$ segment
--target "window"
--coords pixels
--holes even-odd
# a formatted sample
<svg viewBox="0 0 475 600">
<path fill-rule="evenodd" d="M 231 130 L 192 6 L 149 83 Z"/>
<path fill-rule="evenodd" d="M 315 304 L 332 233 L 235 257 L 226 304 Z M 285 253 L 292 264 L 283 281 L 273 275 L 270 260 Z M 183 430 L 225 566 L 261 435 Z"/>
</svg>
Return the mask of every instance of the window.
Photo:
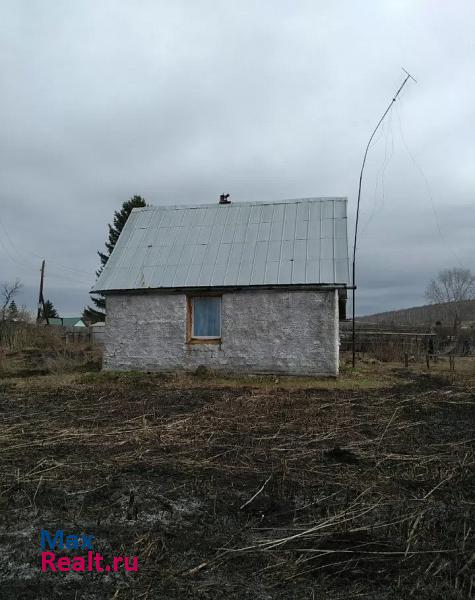
<svg viewBox="0 0 475 600">
<path fill-rule="evenodd" d="M 215 296 L 197 296 L 188 298 L 189 324 L 189 333 L 188 337 L 190 342 L 215 343 L 220 341 L 221 335 L 221 297 Z"/>
</svg>

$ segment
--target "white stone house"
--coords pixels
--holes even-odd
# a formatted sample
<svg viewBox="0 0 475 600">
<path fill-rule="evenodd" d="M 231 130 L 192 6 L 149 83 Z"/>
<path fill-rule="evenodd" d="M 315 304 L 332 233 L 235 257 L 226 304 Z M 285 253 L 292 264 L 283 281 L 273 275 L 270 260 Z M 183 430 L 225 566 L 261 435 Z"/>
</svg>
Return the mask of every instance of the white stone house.
<svg viewBox="0 0 475 600">
<path fill-rule="evenodd" d="M 133 210 L 104 269 L 93 290 L 106 296 L 106 322 L 104 336 L 104 368 L 122 370 L 134 369 L 156 371 L 193 370 L 202 365 L 217 371 L 337 376 L 339 361 L 339 312 L 345 304 L 349 277 L 348 260 L 346 198 L 312 198 L 275 202 L 223 203 L 207 205 L 146 207 Z"/>
</svg>

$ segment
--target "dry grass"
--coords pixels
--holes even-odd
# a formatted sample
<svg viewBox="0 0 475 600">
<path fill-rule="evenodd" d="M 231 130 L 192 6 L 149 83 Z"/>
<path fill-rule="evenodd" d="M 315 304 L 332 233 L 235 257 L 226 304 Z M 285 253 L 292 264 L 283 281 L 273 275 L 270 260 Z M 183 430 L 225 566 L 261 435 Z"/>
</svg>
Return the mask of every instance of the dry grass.
<svg viewBox="0 0 475 600">
<path fill-rule="evenodd" d="M 61 347 L 63 342 L 57 328 L 49 327 L 38 327 L 30 323 L 14 323 L 13 322 L 0 322 L 0 346 L 4 352 L 8 352 L 20 351 L 27 348 L 46 348 L 51 349 Z"/>
<path fill-rule="evenodd" d="M 3 379 L 1 386 L 0 466 L 0 552 L 9 556 L 10 564 L 0 566 L 6 598 L 293 598 L 462 599 L 472 594 L 474 457 L 473 440 L 474 363 L 468 358 L 459 365 L 455 381 L 449 378 L 448 366 L 442 363 L 426 374 L 422 366 L 360 365 L 355 372 L 347 367 L 339 380 L 256 377 L 236 378 L 118 373 L 59 374 L 40 377 Z M 62 579 L 45 578 L 37 572 L 38 528 L 61 527 L 70 531 L 86 530 L 95 534 L 101 553 L 139 554 L 138 577 Z"/>
<path fill-rule="evenodd" d="M 0 323 L 0 379 L 24 377 L 31 377 L 51 373 L 59 375 L 72 372 L 98 370 L 101 364 L 101 354 L 99 349 L 88 342 L 79 340 L 73 342 L 66 340 L 62 329 L 51 327 L 39 327 L 29 324 L 18 324 Z"/>
</svg>

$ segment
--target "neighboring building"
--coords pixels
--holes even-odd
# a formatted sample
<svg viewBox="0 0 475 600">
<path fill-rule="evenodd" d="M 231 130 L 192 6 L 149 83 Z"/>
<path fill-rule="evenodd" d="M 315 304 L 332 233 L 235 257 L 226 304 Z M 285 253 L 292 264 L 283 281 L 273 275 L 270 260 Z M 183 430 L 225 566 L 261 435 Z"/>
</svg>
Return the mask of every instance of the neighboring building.
<svg viewBox="0 0 475 600">
<path fill-rule="evenodd" d="M 84 328 L 87 326 L 80 317 L 66 317 L 62 318 L 60 317 L 56 318 L 48 318 L 49 325 L 61 326 L 68 328 Z M 42 323 L 47 323 L 44 319 Z"/>
<path fill-rule="evenodd" d="M 113 251 L 93 290 L 106 296 L 106 313 L 104 366 L 108 369 L 171 370 L 193 370 L 200 366 L 222 371 L 253 373 L 272 373 L 337 376 L 339 360 L 339 309 L 344 309 L 348 279 L 348 264 L 346 198 L 316 198 L 267 203 L 231 203 L 222 197 L 220 204 L 189 206 L 168 206 L 140 208 L 132 211 Z"/>
<path fill-rule="evenodd" d="M 105 322 L 97 322 L 89 325 L 89 331 L 91 335 L 91 341 L 97 344 L 103 344 L 104 340 L 104 330 Z"/>
</svg>

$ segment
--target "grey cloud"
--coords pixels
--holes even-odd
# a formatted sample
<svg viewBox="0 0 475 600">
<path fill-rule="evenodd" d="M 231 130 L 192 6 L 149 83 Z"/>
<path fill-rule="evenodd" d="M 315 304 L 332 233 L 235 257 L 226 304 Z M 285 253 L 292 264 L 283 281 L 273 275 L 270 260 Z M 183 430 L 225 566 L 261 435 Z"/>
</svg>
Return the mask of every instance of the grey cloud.
<svg viewBox="0 0 475 600">
<path fill-rule="evenodd" d="M 266 200 L 318 195 L 348 195 L 351 232 L 362 153 L 370 132 L 402 79 L 401 65 L 412 70 L 420 83 L 408 85 L 369 153 L 362 198 L 362 231 L 358 255 L 359 311 L 364 313 L 422 303 L 425 284 L 440 269 L 460 261 L 474 270 L 473 199 L 475 179 L 472 133 L 474 124 L 473 29 L 475 10 L 473 3 L 414 3 L 407 0 L 319 3 L 308 0 L 225 3 L 200 0 L 169 2 L 121 0 L 77 3 L 6 0 L 0 8 L 0 65 L 4 83 L 0 106 L 1 224 L 8 229 L 8 240 L 0 229 L 0 280 L 21 277 L 25 284 L 22 300 L 34 307 L 40 256 L 48 260 L 47 294 L 64 314 L 81 311 L 97 265 L 96 249 L 102 248 L 111 215 L 125 199 L 138 192 L 154 204 L 214 202 L 221 192 L 230 192 L 235 200 Z"/>
</svg>

